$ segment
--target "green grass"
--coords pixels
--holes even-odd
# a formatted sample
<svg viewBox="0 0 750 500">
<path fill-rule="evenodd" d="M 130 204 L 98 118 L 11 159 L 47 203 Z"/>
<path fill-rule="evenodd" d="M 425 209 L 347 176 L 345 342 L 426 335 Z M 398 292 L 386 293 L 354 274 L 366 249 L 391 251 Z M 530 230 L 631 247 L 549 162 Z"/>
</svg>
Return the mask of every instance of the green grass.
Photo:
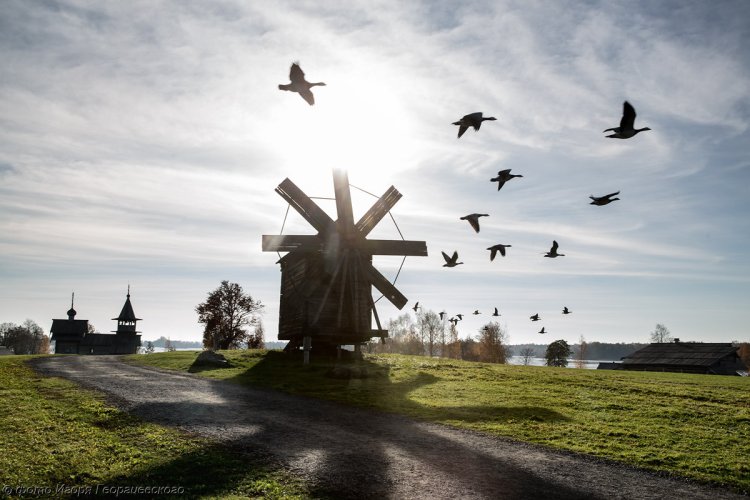
<svg viewBox="0 0 750 500">
<path fill-rule="evenodd" d="M 750 492 L 750 379 L 739 377 L 498 365 L 398 355 L 368 355 L 361 366 L 370 374 L 369 378 L 344 380 L 327 376 L 333 364 L 317 363 L 304 367 L 300 359 L 272 351 L 224 351 L 232 368 L 197 370 L 201 376 L 260 386 L 387 411 L 547 446 L 606 458 L 649 469 L 728 486 L 740 491 Z M 129 357 L 134 362 L 188 372 L 197 353 L 181 351 Z"/>
<path fill-rule="evenodd" d="M 83 492 L 100 485 L 98 492 L 103 493 L 103 486 L 165 486 L 182 487 L 185 491 L 173 490 L 174 495 L 154 495 L 160 498 L 244 498 L 250 497 L 299 498 L 308 497 L 303 485 L 283 472 L 275 470 L 249 457 L 206 440 L 140 420 L 106 404 L 99 393 L 83 389 L 72 382 L 53 377 L 41 377 L 24 363 L 32 356 L 5 356 L 0 359 L 0 486 L 0 497 L 22 495 L 6 488 L 42 488 L 37 493 L 22 496 L 42 498 L 75 497 L 77 487 Z M 152 495 L 120 495 L 134 498 Z"/>
</svg>

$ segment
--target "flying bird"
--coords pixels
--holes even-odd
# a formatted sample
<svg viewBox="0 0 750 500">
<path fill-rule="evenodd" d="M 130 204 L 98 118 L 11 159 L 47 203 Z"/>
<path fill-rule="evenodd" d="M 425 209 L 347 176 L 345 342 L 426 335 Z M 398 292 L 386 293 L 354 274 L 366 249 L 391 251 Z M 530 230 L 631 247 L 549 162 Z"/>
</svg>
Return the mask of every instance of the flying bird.
<svg viewBox="0 0 750 500">
<path fill-rule="evenodd" d="M 412 309 L 415 311 L 415 314 L 418 310 L 419 306 L 419 302 L 417 301 Z"/>
<path fill-rule="evenodd" d="M 595 205 L 600 206 L 606 205 L 616 200 L 620 200 L 620 198 L 611 198 L 617 195 L 621 192 L 619 191 L 612 193 L 602 196 L 598 197 L 591 195 L 589 198 L 594 201 L 589 202 L 591 205 Z"/>
<path fill-rule="evenodd" d="M 440 318 L 441 322 L 443 320 L 445 315 L 447 314 L 445 313 L 447 312 L 443 311 L 439 313 Z"/>
<path fill-rule="evenodd" d="M 491 178 L 489 182 L 498 182 L 498 186 L 497 190 L 499 191 L 504 185 L 508 181 L 514 178 L 519 177 L 524 177 L 520 174 L 510 174 L 511 169 L 506 169 L 498 172 L 497 177 Z"/>
<path fill-rule="evenodd" d="M 540 319 L 539 314 L 537 313 L 531 316 L 530 317 L 531 321 L 539 321 Z"/>
<path fill-rule="evenodd" d="M 501 315 L 500 314 L 500 312 L 499 314 L 498 309 L 496 306 L 494 309 L 494 313 L 491 315 L 496 317 Z"/>
<path fill-rule="evenodd" d="M 475 131 L 479 130 L 483 121 L 489 120 L 493 121 L 497 119 L 494 117 L 483 117 L 483 112 L 476 112 L 474 113 L 468 114 L 463 117 L 459 120 L 452 124 L 459 126 L 458 137 L 459 138 L 463 137 L 462 136 L 469 127 L 473 127 Z"/>
<path fill-rule="evenodd" d="M 554 240 L 551 248 L 550 251 L 545 254 L 544 253 L 544 257 L 555 258 L 559 256 L 565 256 L 565 254 L 563 254 L 557 253 L 558 245 L 558 243 Z"/>
<path fill-rule="evenodd" d="M 314 96 L 310 89 L 315 86 L 325 86 L 326 84 L 322 82 L 312 83 L 308 82 L 305 78 L 305 75 L 298 63 L 294 62 L 291 66 L 289 76 L 291 83 L 287 84 L 279 84 L 278 87 L 281 90 L 296 92 L 310 105 L 314 105 Z"/>
<path fill-rule="evenodd" d="M 479 233 L 480 229 L 479 222 L 479 217 L 485 216 L 489 216 L 489 214 L 483 214 L 473 213 L 459 218 L 462 220 L 467 220 L 475 231 L 475 232 Z"/>
<path fill-rule="evenodd" d="M 623 104 L 623 114 L 619 127 L 611 128 L 604 130 L 604 132 L 612 132 L 614 133 L 605 137 L 611 138 L 628 139 L 643 131 L 652 130 L 647 127 L 639 129 L 634 129 L 634 123 L 636 116 L 635 110 L 629 102 L 625 101 Z"/>
<path fill-rule="evenodd" d="M 506 253 L 505 249 L 512 246 L 513 245 L 497 244 L 493 246 L 486 249 L 491 251 L 490 260 L 493 262 L 498 252 L 504 257 L 505 257 Z"/>
<path fill-rule="evenodd" d="M 475 310 L 473 313 L 473 315 L 479 315 L 481 314 L 479 310 Z"/>
<path fill-rule="evenodd" d="M 459 321 L 463 320 L 463 314 L 456 314 L 456 318 L 457 317 Z"/>
<path fill-rule="evenodd" d="M 450 258 L 445 252 L 441 252 L 446 262 L 447 263 L 442 266 L 445 267 L 454 267 L 458 265 L 463 264 L 463 262 L 457 262 L 458 258 L 457 250 L 456 252 L 455 250 L 453 254 Z"/>
<path fill-rule="evenodd" d="M 457 325 L 458 319 L 457 319 L 454 317 L 453 317 L 448 320 L 448 321 L 452 323 L 454 327 Z"/>
<path fill-rule="evenodd" d="M 543 328 L 537 333 L 542 334 L 548 333 L 545 331 L 545 327 L 541 327 Z"/>
<path fill-rule="evenodd" d="M 566 315 L 571 313 L 571 311 L 566 307 L 568 306 L 564 306 L 562 313 L 562 314 Z"/>
</svg>

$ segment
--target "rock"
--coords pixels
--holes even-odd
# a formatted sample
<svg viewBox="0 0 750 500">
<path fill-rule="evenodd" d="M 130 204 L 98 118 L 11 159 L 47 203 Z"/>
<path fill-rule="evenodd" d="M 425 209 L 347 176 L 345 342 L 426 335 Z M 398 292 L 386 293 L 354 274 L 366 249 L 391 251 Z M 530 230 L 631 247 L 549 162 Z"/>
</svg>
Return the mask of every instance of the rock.
<svg viewBox="0 0 750 500">
<path fill-rule="evenodd" d="M 230 366 L 229 362 L 223 355 L 211 350 L 202 351 L 192 364 L 193 367 L 215 367 L 222 368 Z"/>
</svg>

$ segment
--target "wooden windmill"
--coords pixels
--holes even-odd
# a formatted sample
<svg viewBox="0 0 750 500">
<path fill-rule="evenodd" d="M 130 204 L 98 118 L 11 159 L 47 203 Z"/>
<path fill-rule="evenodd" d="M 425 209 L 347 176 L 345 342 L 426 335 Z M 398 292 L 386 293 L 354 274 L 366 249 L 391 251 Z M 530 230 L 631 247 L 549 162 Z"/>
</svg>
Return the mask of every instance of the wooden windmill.
<svg viewBox="0 0 750 500">
<path fill-rule="evenodd" d="M 400 310 L 407 302 L 407 298 L 372 265 L 372 255 L 427 256 L 425 241 L 387 240 L 368 240 L 367 236 L 402 196 L 392 185 L 361 218 L 358 222 L 354 222 L 348 177 L 345 171 L 335 170 L 333 174 L 336 206 L 338 219 L 334 221 L 309 197 L 287 178 L 276 188 L 276 192 L 294 208 L 318 233 L 314 235 L 262 235 L 262 251 L 289 252 L 279 260 L 282 271 L 278 339 L 290 341 L 290 347 L 301 346 L 303 338 L 310 337 L 314 346 L 331 347 L 364 343 L 375 337 L 385 338 L 389 333 L 381 327 L 372 296 L 373 286 Z M 377 330 L 372 330 L 371 319 L 374 314 Z"/>
</svg>

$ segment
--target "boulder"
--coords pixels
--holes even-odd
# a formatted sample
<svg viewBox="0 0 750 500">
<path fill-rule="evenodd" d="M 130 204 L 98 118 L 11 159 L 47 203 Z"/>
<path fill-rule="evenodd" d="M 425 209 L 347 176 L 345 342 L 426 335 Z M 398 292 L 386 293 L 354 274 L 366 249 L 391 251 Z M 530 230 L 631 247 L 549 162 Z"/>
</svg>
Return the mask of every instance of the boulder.
<svg viewBox="0 0 750 500">
<path fill-rule="evenodd" d="M 223 355 L 211 350 L 202 351 L 192 364 L 193 367 L 216 367 L 221 368 L 230 366 L 229 362 Z"/>
</svg>

